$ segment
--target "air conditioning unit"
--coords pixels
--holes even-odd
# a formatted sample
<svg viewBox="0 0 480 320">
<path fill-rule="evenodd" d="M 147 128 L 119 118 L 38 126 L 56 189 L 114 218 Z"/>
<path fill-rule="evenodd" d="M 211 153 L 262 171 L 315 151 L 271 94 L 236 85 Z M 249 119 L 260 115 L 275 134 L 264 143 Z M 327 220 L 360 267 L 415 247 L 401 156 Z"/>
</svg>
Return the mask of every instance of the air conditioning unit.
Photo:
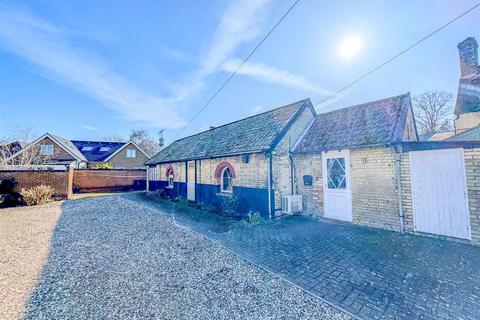
<svg viewBox="0 0 480 320">
<path fill-rule="evenodd" d="M 287 196 L 283 196 L 282 199 L 282 212 L 289 214 L 292 214 L 297 213 L 302 211 L 303 207 L 302 196 L 300 195 L 289 195 Z"/>
</svg>

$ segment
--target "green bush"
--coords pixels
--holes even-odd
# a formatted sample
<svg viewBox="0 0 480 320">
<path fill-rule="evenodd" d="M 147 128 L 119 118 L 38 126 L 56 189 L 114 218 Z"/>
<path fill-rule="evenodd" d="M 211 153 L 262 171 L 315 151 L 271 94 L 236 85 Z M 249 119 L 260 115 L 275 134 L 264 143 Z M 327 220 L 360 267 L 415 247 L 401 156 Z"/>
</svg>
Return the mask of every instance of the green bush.
<svg viewBox="0 0 480 320">
<path fill-rule="evenodd" d="M 40 185 L 27 189 L 22 188 L 21 194 L 26 205 L 31 206 L 35 205 L 39 205 L 47 203 L 51 198 L 53 194 L 54 190 L 51 186 L 43 185 Z"/>
<path fill-rule="evenodd" d="M 266 223 L 266 221 L 261 215 L 259 212 L 249 212 L 246 219 L 247 223 L 251 226 L 256 226 L 261 225 Z"/>
</svg>

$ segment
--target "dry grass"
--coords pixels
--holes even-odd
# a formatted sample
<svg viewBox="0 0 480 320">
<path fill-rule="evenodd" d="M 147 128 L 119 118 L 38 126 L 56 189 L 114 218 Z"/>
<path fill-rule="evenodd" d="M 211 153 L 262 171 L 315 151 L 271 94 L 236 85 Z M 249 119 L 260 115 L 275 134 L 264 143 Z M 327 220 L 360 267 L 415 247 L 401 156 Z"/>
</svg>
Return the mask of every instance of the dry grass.
<svg viewBox="0 0 480 320">
<path fill-rule="evenodd" d="M 0 209 L 0 313 L 2 319 L 18 319 L 23 317 L 27 299 L 33 289 L 47 259 L 53 232 L 57 221 L 60 216 L 62 202 L 53 202 L 43 206 Z"/>
</svg>

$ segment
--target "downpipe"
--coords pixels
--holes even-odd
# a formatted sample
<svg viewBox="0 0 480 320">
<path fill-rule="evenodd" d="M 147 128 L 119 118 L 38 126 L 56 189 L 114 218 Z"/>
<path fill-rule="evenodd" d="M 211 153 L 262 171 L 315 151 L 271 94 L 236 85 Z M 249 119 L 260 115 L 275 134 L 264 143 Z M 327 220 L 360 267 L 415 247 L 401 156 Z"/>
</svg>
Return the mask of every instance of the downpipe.
<svg viewBox="0 0 480 320">
<path fill-rule="evenodd" d="M 266 154 L 267 158 L 268 165 L 267 169 L 268 189 L 268 207 L 269 219 L 273 219 L 272 208 L 272 161 L 272 155 L 270 152 Z"/>
<path fill-rule="evenodd" d="M 399 214 L 400 222 L 400 232 L 402 235 L 405 233 L 404 226 L 404 218 L 405 220 L 403 209 L 402 193 L 401 176 L 401 147 L 397 146 L 394 147 L 395 153 L 396 170 L 396 174 L 398 201 Z"/>
</svg>

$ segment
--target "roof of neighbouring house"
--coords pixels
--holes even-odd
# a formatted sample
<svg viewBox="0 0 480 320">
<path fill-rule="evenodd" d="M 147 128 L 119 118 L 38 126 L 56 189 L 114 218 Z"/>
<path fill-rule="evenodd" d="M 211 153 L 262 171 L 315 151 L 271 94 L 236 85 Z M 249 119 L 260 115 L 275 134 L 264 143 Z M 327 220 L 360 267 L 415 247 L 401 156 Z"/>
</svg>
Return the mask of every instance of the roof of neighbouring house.
<svg viewBox="0 0 480 320">
<path fill-rule="evenodd" d="M 51 134 L 46 134 L 49 136 L 56 142 L 61 145 L 64 149 L 73 155 L 78 159 L 80 160 L 87 161 L 86 157 L 84 156 L 70 140 Z"/>
<path fill-rule="evenodd" d="M 403 140 L 408 114 L 411 109 L 411 103 L 410 94 L 409 93 L 383 99 L 319 114 L 310 129 L 297 145 L 294 151 L 298 153 L 305 153 L 344 149 L 355 147 L 386 144 Z"/>
<path fill-rule="evenodd" d="M 452 141 L 480 141 L 480 125 L 477 126 L 469 129 L 463 132 L 453 136 L 445 140 Z"/>
<path fill-rule="evenodd" d="M 72 140 L 71 142 L 75 147 L 88 161 L 93 162 L 99 162 L 103 161 L 108 158 L 114 153 L 118 150 L 125 146 L 126 142 L 112 142 L 92 141 L 88 141 Z"/>
<path fill-rule="evenodd" d="M 184 138 L 175 141 L 145 163 L 152 164 L 164 162 L 168 162 L 224 156 L 229 155 L 259 152 L 269 150 L 278 140 L 283 134 L 285 130 L 301 112 L 304 108 L 311 108 L 312 112 L 315 112 L 309 98 L 290 104 L 262 113 L 230 123 Z"/>
<path fill-rule="evenodd" d="M 459 86 L 458 91 L 457 100 L 454 112 L 457 115 L 465 113 L 474 112 L 480 112 L 480 70 L 478 75 L 467 78 L 461 78 L 459 82 Z"/>
<path fill-rule="evenodd" d="M 446 140 L 454 135 L 454 132 L 452 131 L 448 132 L 442 132 L 433 134 L 428 140 L 431 141 L 441 141 Z"/>
</svg>

